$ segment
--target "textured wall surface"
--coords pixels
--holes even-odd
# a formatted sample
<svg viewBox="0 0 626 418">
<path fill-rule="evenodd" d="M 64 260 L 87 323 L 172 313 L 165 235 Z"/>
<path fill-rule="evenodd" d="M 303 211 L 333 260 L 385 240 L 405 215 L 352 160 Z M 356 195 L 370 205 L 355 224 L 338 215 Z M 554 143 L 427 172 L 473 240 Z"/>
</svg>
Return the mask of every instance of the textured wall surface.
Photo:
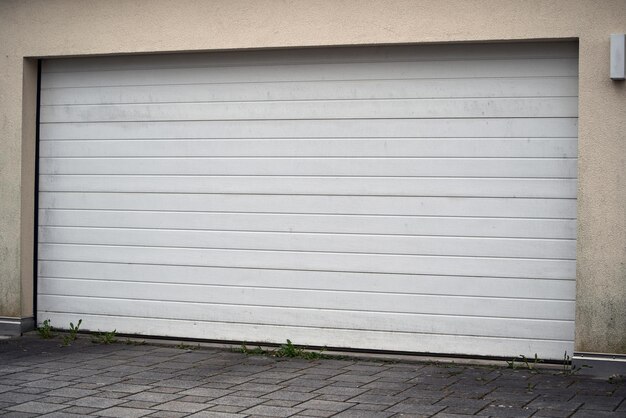
<svg viewBox="0 0 626 418">
<path fill-rule="evenodd" d="M 576 348 L 581 351 L 626 353 L 626 119 L 626 85 L 609 80 L 609 34 L 626 32 L 626 0 L 620 0 L 527 0 L 368 0 L 292 0 L 214 0 L 140 1 L 0 0 L 0 224 L 0 316 L 16 317 L 32 315 L 32 263 L 35 111 L 33 62 L 24 58 L 57 56 L 304 46 L 553 39 L 579 39 L 580 56 L 579 147 L 579 207 Z"/>
</svg>

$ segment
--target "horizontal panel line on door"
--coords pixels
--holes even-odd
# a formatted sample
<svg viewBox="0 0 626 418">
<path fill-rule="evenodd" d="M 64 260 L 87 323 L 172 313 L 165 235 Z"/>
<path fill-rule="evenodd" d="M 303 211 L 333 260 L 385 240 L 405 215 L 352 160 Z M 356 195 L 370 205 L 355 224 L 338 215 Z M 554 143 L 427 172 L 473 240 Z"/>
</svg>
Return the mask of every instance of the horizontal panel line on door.
<svg viewBox="0 0 626 418">
<path fill-rule="evenodd" d="M 216 269 L 232 271 L 242 270 L 246 272 L 253 271 L 282 272 L 313 272 L 333 274 L 338 273 L 344 273 L 357 276 L 379 276 L 384 273 L 353 272 L 322 270 L 279 269 L 274 268 L 232 267 L 191 266 L 183 264 L 138 263 L 130 263 L 131 266 L 148 267 L 190 267 L 196 269 Z M 387 276 L 398 277 L 408 277 L 412 278 L 419 277 L 456 278 L 481 279 L 506 280 L 530 280 L 553 281 L 562 283 L 567 282 L 575 283 L 576 278 L 566 279 L 544 278 L 539 279 L 532 277 L 498 277 L 481 275 L 481 276 L 456 275 L 452 274 L 445 275 L 427 274 L 387 273 L 386 273 L 383 274 Z M 40 260 L 48 264 L 60 264 L 97 265 L 110 266 L 127 267 L 129 263 L 109 261 L 74 261 L 66 260 L 62 261 L 54 260 Z M 83 277 L 59 277 L 61 278 L 89 280 Z"/>
<path fill-rule="evenodd" d="M 181 155 L 179 156 L 168 155 L 164 156 L 106 156 L 102 157 L 98 156 L 43 156 L 39 158 L 43 160 L 72 159 L 97 159 L 120 160 L 137 159 L 148 160 L 153 159 L 157 160 L 168 159 L 203 160 L 263 160 L 267 159 L 304 160 L 310 159 L 333 160 L 337 159 L 356 160 L 370 160 L 377 161 L 389 159 L 394 160 L 481 160 L 552 160 L 556 161 L 567 160 L 577 160 L 577 157 L 537 157 L 533 156 L 513 157 L 500 157 L 496 156 L 478 157 L 463 157 L 457 156 L 453 157 L 413 156 L 408 157 L 404 156 L 312 156 L 235 156 L 231 155 L 225 156 L 195 156 Z M 356 177 L 377 177 L 375 176 L 353 176 Z M 289 175 L 275 177 L 290 177 Z M 309 177 L 317 177 L 314 175 L 309 175 Z M 162 176 L 167 174 L 158 174 Z"/>
<path fill-rule="evenodd" d="M 161 263 L 131 262 L 133 263 L 115 261 L 97 261 L 75 260 L 65 259 L 61 260 L 45 258 L 39 258 L 39 261 L 54 263 L 63 263 L 94 264 L 134 266 L 153 266 L 176 267 L 211 268 L 254 271 L 256 270 L 267 271 L 309 272 L 332 273 L 343 273 L 359 275 L 380 274 L 395 276 L 421 276 L 454 277 L 487 278 L 514 280 L 533 280 L 538 279 L 533 277 L 516 276 L 502 277 L 480 275 L 456 274 L 429 274 L 419 273 L 415 274 L 392 272 L 376 273 L 359 271 L 341 270 L 306 269 L 258 267 L 207 265 L 183 264 L 169 263 L 171 264 Z M 575 277 L 567 278 L 548 278 L 542 277 L 538 280 L 543 280 L 563 282 L 575 282 Z"/>
<path fill-rule="evenodd" d="M 116 84 L 106 85 L 74 86 L 63 86 L 55 87 L 43 86 L 40 90 L 84 89 L 89 88 L 106 88 L 129 87 L 141 87 L 148 86 L 152 87 L 165 86 L 189 86 L 212 85 L 253 84 L 293 83 L 338 82 L 353 82 L 366 81 L 370 82 L 383 81 L 400 81 L 423 80 L 467 80 L 484 79 L 513 79 L 560 78 L 577 78 L 577 76 L 569 75 L 536 75 L 534 76 L 498 76 L 455 77 L 434 77 L 412 78 L 378 78 L 356 79 L 343 78 L 341 79 L 324 79 L 302 80 L 282 80 L 260 81 L 237 81 L 227 82 L 223 81 L 219 82 L 163 83 L 135 84 L 114 85 Z"/>
<path fill-rule="evenodd" d="M 243 177 L 250 178 L 324 178 L 322 179 L 334 178 L 357 179 L 357 178 L 370 179 L 445 179 L 508 180 L 530 180 L 535 181 L 548 180 L 577 180 L 577 177 L 523 177 L 497 176 L 493 177 L 461 176 L 425 176 L 421 175 L 411 176 L 398 176 L 380 175 L 374 176 L 352 175 L 339 175 L 335 174 L 329 175 L 310 174 L 304 175 L 298 175 L 288 174 L 284 175 L 268 174 L 189 174 L 124 174 L 108 173 L 104 174 L 84 173 L 41 173 L 40 176 L 78 176 L 135 177 L 180 177 L 203 178 L 239 178 Z M 57 157 L 61 159 L 66 157 Z"/>
<path fill-rule="evenodd" d="M 298 287 L 264 286 L 233 285 L 193 283 L 177 281 L 173 282 L 155 281 L 143 281 L 109 278 L 105 279 L 83 278 L 55 276 L 40 276 L 37 279 L 44 280 L 48 279 L 73 281 L 74 280 L 100 282 L 104 283 L 113 282 L 143 284 L 158 284 L 178 286 L 194 286 L 216 288 L 234 288 L 249 289 L 311 291 L 334 293 L 365 294 L 398 295 L 459 298 L 470 299 L 485 299 L 502 300 L 525 301 L 566 302 L 574 302 L 576 299 L 541 298 L 498 296 L 489 296 L 467 295 L 440 293 L 388 292 L 390 291 L 379 291 L 344 289 L 333 289 Z M 518 278 L 493 278 L 499 280 L 521 280 Z M 76 296 L 74 295 L 59 295 L 62 296 Z M 249 305 L 252 306 L 266 306 L 264 305 Z M 443 277 L 455 277 L 453 276 L 440 276 Z M 123 299 L 133 299 L 131 298 L 120 298 Z"/>
<path fill-rule="evenodd" d="M 88 194 L 135 194 L 139 193 L 144 194 L 173 195 L 219 195 L 242 196 L 335 196 L 358 197 L 408 197 L 446 198 L 448 197 L 458 199 L 513 199 L 536 200 L 576 200 L 576 197 L 530 197 L 526 196 L 520 197 L 512 195 L 510 196 L 471 196 L 422 194 L 411 195 L 405 194 L 384 195 L 378 194 L 369 194 L 327 193 L 329 194 L 315 193 L 258 193 L 224 192 L 220 191 L 216 192 L 188 192 L 184 191 L 180 192 L 150 191 L 137 190 L 127 191 L 112 191 L 100 190 L 96 191 L 56 190 L 41 190 L 47 193 L 59 192 L 71 194 L 76 193 L 83 195 Z M 231 212 L 235 214 L 241 212 Z"/>
<path fill-rule="evenodd" d="M 381 253 L 369 252 L 352 252 L 301 250 L 269 249 L 241 248 L 197 247 L 175 246 L 162 246 L 138 244 L 103 244 L 99 243 L 93 244 L 89 244 L 77 242 L 45 242 L 40 240 L 38 244 L 52 245 L 77 246 L 96 247 L 134 248 L 144 248 L 149 249 L 154 248 L 165 249 L 163 248 L 174 249 L 204 250 L 249 251 L 268 253 L 298 253 L 321 254 L 329 254 L 340 255 L 344 254 L 357 255 L 375 255 L 394 257 L 417 257 L 440 258 L 466 258 L 489 259 L 512 260 L 556 261 L 575 261 L 577 258 L 558 258 L 554 257 L 548 258 L 489 256 L 484 255 L 466 256 L 462 255 L 428 254 Z"/>
<path fill-rule="evenodd" d="M 339 140 L 358 140 L 362 139 L 373 140 L 383 140 L 387 139 L 396 140 L 400 139 L 411 140 L 433 140 L 478 139 L 483 140 L 502 139 L 555 140 L 578 140 L 578 137 L 566 136 L 539 136 L 531 137 L 527 136 L 489 137 L 463 137 L 441 136 L 415 137 L 399 136 L 395 137 L 383 136 L 357 137 L 321 137 L 317 136 L 295 137 L 235 137 L 214 137 L 210 138 L 190 137 L 138 137 L 124 138 L 120 137 L 112 138 L 56 138 L 48 139 L 42 136 L 39 141 L 52 142 L 105 141 L 165 141 L 188 140 L 214 141 L 221 140 L 251 140 L 255 141 L 304 140 L 313 140 L 317 139 L 328 140 L 338 139 Z"/>
<path fill-rule="evenodd" d="M 403 237 L 467 238 L 503 239 L 524 240 L 544 240 L 567 241 L 576 241 L 575 237 L 564 238 L 560 237 L 532 236 L 519 236 L 504 235 L 500 236 L 496 235 L 485 235 L 421 234 L 390 233 L 354 232 L 311 231 L 305 230 L 294 230 L 288 232 L 284 230 L 268 230 L 258 229 L 254 230 L 246 229 L 222 229 L 200 228 L 174 228 L 162 227 L 158 228 L 148 227 L 124 226 L 112 226 L 92 225 L 88 223 L 67 225 L 50 222 L 40 223 L 40 227 L 53 228 L 87 228 L 92 229 L 96 228 L 109 229 L 119 229 L 121 230 L 130 229 L 142 231 L 144 230 L 163 231 L 192 231 L 215 232 L 231 232 L 254 233 L 274 233 L 297 234 L 326 235 L 366 236 Z"/>
<path fill-rule="evenodd" d="M 187 228 L 175 228 L 161 227 L 157 228 L 129 226 L 101 226 L 79 225 L 56 225 L 49 223 L 40 223 L 38 228 L 59 229 L 76 229 L 76 228 L 116 230 L 181 231 L 227 232 L 239 233 L 262 234 L 270 233 L 275 234 L 282 234 L 291 236 L 308 234 L 315 235 L 345 235 L 350 236 L 401 237 L 430 237 L 453 238 L 472 238 L 489 240 L 490 239 L 499 239 L 545 241 L 575 241 L 576 237 L 570 238 L 523 237 L 517 237 L 508 235 L 500 237 L 492 236 L 443 235 L 423 234 L 407 234 L 397 233 L 393 234 L 362 232 L 351 232 L 289 231 L 263 230 L 243 230 L 239 229 L 235 230 L 227 229 L 205 229 L 201 227 Z"/>
<path fill-rule="evenodd" d="M 85 125 L 94 123 L 103 124 L 134 123 L 158 123 L 181 122 L 235 122 L 258 121 L 268 122 L 295 121 L 331 121 L 335 120 L 348 121 L 352 121 L 365 120 L 370 121 L 375 120 L 379 121 L 398 120 L 477 120 L 512 119 L 571 119 L 578 120 L 578 116 L 563 116 L 559 117 L 551 116 L 533 116 L 517 117 L 504 115 L 500 117 L 491 116 L 489 117 L 451 117 L 447 116 L 435 117 L 384 117 L 386 118 L 356 117 L 318 118 L 284 118 L 280 119 L 274 118 L 248 118 L 226 119 L 221 118 L 217 119 L 169 119 L 147 120 L 105 120 L 83 121 L 67 121 L 41 122 L 40 125 L 75 124 Z"/>
<path fill-rule="evenodd" d="M 531 217 L 514 217 L 460 216 L 422 215 L 409 215 L 361 214 L 339 213 L 310 213 L 300 212 L 296 213 L 292 212 L 256 212 L 252 211 L 244 212 L 220 211 L 179 211 L 165 210 L 161 211 L 150 209 L 105 209 L 105 211 L 116 212 L 140 212 L 163 213 L 195 213 L 246 214 L 271 215 L 304 215 L 327 216 L 361 216 L 384 217 L 389 217 L 393 218 L 397 217 L 426 218 L 448 218 L 471 219 L 507 219 L 530 220 L 568 220 L 572 221 L 578 218 L 567 218 L 569 217 L 559 218 Z M 50 207 L 39 206 L 40 209 L 51 210 L 80 211 L 99 211 L 103 209 L 79 208 L 72 208 Z"/>
<path fill-rule="evenodd" d="M 360 140 L 369 141 L 383 140 L 398 141 L 417 141 L 440 140 L 447 140 L 490 141 L 499 140 L 522 139 L 530 141 L 537 140 L 570 140 L 577 141 L 579 137 L 530 137 L 526 136 L 522 137 L 409 137 L 407 136 L 389 137 L 312 137 L 294 137 L 290 138 L 284 137 L 278 137 L 274 138 L 266 137 L 251 138 L 247 137 L 231 137 L 217 138 L 210 137 L 206 138 L 194 137 L 177 137 L 179 138 L 165 137 L 135 138 L 122 138 L 118 137 L 112 138 L 86 139 L 49 139 L 44 141 L 51 142 L 78 142 L 83 141 L 87 143 L 102 141 L 116 141 L 120 142 L 133 141 L 174 141 L 178 140 L 193 141 L 225 141 L 252 140 L 261 142 L 266 141 L 284 141 L 318 139 L 330 141 L 336 140 L 341 141 L 356 141 Z"/>
<path fill-rule="evenodd" d="M 510 236 L 500 237 L 481 237 L 454 235 L 446 235 L 398 234 L 368 233 L 366 232 L 358 233 L 332 232 L 277 231 L 241 230 L 224 230 L 189 228 L 157 228 L 128 226 L 122 227 L 113 226 L 57 225 L 53 225 L 42 223 L 38 228 L 55 229 L 69 229 L 112 230 L 119 230 L 130 231 L 134 230 L 149 231 L 181 231 L 216 232 L 227 232 L 235 235 L 239 234 L 262 235 L 269 233 L 278 235 L 293 236 L 303 235 L 340 236 L 346 235 L 351 236 L 355 235 L 365 237 L 369 236 L 382 237 L 440 237 L 444 239 L 448 239 L 465 238 L 479 240 L 515 240 L 538 241 L 575 241 L 575 238 L 549 238 L 541 237 L 537 238 L 527 237 L 514 237 Z"/>
<path fill-rule="evenodd" d="M 364 101 L 392 101 L 437 100 L 476 100 L 521 99 L 540 99 L 563 98 L 577 98 L 577 95 L 547 95 L 543 96 L 457 96 L 444 98 L 439 96 L 425 97 L 401 97 L 403 98 L 389 97 L 353 98 L 344 98 L 338 99 L 330 97 L 328 98 L 306 99 L 277 99 L 269 100 L 265 99 L 253 100 L 208 100 L 186 101 L 163 101 L 141 102 L 109 102 L 87 103 L 72 103 L 42 104 L 40 108 L 55 107 L 88 106 L 90 107 L 120 105 L 128 106 L 135 105 L 142 105 L 191 104 L 216 103 L 252 103 L 303 102 L 341 102 Z"/>
<path fill-rule="evenodd" d="M 478 198 L 487 199 L 492 198 L 496 199 L 503 198 L 537 199 L 548 200 L 576 200 L 576 197 L 556 197 L 544 196 L 538 197 L 518 196 L 514 194 L 498 196 L 454 195 L 443 195 L 431 193 L 429 194 L 385 194 L 370 194 L 330 193 L 323 194 L 319 193 L 314 194 L 306 193 L 248 193 L 234 192 L 230 193 L 221 191 L 217 192 L 200 192 L 192 193 L 188 192 L 148 191 L 135 190 L 129 191 L 104 190 L 90 191 L 64 190 L 60 189 L 45 189 L 44 192 L 77 193 L 85 194 L 88 193 L 99 193 L 130 194 L 134 194 L 139 192 L 143 194 L 164 194 L 179 195 L 184 194 L 207 195 L 233 195 L 244 196 L 248 195 L 261 196 L 327 196 L 374 197 L 444 197 L 467 198 Z"/>
<path fill-rule="evenodd" d="M 393 333 L 416 335 L 454 335 L 487 339 L 490 340 L 512 340 L 535 341 L 550 341 L 555 342 L 572 343 L 568 340 L 548 339 L 517 337 L 494 337 L 478 335 L 462 334 L 434 333 L 425 333 L 423 332 L 417 333 L 405 331 L 393 331 Z M 230 324 L 240 324 L 270 327 L 298 328 L 315 329 L 324 329 L 341 330 L 341 328 L 325 327 L 301 326 L 274 324 L 268 325 L 255 323 L 233 322 Z M 111 317 L 123 319 L 129 318 L 153 319 L 151 318 L 136 316 L 125 316 L 102 314 L 89 314 L 89 316 L 104 317 Z M 79 314 L 81 313 L 56 311 L 40 311 L 40 314 L 50 313 L 57 314 Z M 216 321 L 209 321 L 193 320 L 193 322 L 210 323 L 226 323 L 228 322 Z M 169 321 L 185 322 L 190 320 L 166 318 Z M 379 331 L 373 330 L 361 329 L 356 331 L 383 332 L 390 332 L 388 331 Z M 345 330 L 349 330 L 348 328 L 344 328 Z"/>
</svg>

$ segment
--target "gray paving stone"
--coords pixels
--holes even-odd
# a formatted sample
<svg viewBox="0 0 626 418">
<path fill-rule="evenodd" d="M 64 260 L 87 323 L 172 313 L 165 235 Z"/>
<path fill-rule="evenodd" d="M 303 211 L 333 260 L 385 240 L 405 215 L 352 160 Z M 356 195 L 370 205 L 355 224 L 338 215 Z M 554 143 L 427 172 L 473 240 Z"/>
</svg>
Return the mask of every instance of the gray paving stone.
<svg viewBox="0 0 626 418">
<path fill-rule="evenodd" d="M 245 414 L 252 415 L 266 416 L 277 417 L 288 417 L 297 413 L 301 412 L 304 408 L 290 408 L 259 405 L 258 405 L 244 411 Z"/>
<path fill-rule="evenodd" d="M 100 391 L 94 390 L 83 389 L 68 387 L 57 389 L 47 392 L 47 396 L 59 396 L 73 398 L 79 398 L 87 396 L 93 396 L 97 395 Z"/>
<path fill-rule="evenodd" d="M 572 415 L 572 411 L 567 411 L 548 409 L 539 409 L 533 416 L 533 418 L 564 418 L 569 417 Z"/>
<path fill-rule="evenodd" d="M 77 406 L 95 408 L 104 409 L 112 407 L 128 401 L 120 399 L 114 399 L 99 397 L 86 397 L 84 398 L 76 399 L 72 399 L 69 403 Z"/>
<path fill-rule="evenodd" d="M 267 385 L 251 383 L 244 383 L 233 387 L 230 389 L 237 390 L 246 390 L 262 392 L 267 393 L 276 391 L 284 388 L 284 386 L 274 385 Z"/>
<path fill-rule="evenodd" d="M 59 375 L 77 377 L 84 377 L 91 376 L 95 374 L 102 373 L 102 371 L 98 372 L 99 371 L 95 372 L 94 371 L 90 369 L 78 368 L 68 368 L 66 369 L 60 370 L 60 371 L 56 373 Z"/>
<path fill-rule="evenodd" d="M 296 392 L 285 390 L 280 390 L 267 394 L 262 395 L 263 398 L 274 400 L 283 400 L 303 402 L 313 398 L 317 396 L 317 394 L 313 393 L 300 392 Z"/>
<path fill-rule="evenodd" d="M 298 408 L 311 409 L 323 410 L 334 411 L 339 412 L 349 408 L 355 404 L 353 403 L 341 402 L 321 400 L 314 399 L 305 402 L 299 405 L 298 404 Z"/>
<path fill-rule="evenodd" d="M 129 395 L 128 393 L 122 392 L 118 392 L 102 391 L 97 394 L 98 397 L 113 399 L 116 399 L 123 398 Z"/>
<path fill-rule="evenodd" d="M 391 412 L 372 411 L 354 410 L 350 409 L 333 416 L 333 417 L 338 418 L 386 418 L 390 417 L 395 414 Z"/>
<path fill-rule="evenodd" d="M 187 396 L 180 397 L 176 400 L 184 402 L 201 403 L 209 403 L 213 398 L 198 396 L 187 395 Z"/>
<path fill-rule="evenodd" d="M 6 392 L 1 394 L 0 395 L 0 402 L 20 403 L 32 401 L 39 399 L 43 397 L 42 395 L 38 395 L 26 394 L 14 392 Z"/>
<path fill-rule="evenodd" d="M 145 416 L 155 412 L 154 410 L 145 409 L 127 408 L 115 406 L 117 407 L 114 407 L 99 411 L 92 414 L 95 415 L 116 418 L 137 418 Z"/>
<path fill-rule="evenodd" d="M 0 393 L 8 392 L 18 388 L 20 386 L 5 385 L 0 383 Z"/>
<path fill-rule="evenodd" d="M 227 395 L 223 397 L 211 400 L 211 403 L 222 405 L 228 405 L 246 407 L 251 407 L 263 403 L 266 399 L 261 399 L 249 397 Z"/>
<path fill-rule="evenodd" d="M 594 410 L 579 410 L 570 417 L 575 418 L 624 418 L 624 413 L 622 412 L 600 411 Z"/>
<path fill-rule="evenodd" d="M 150 418 L 180 418 L 188 416 L 188 413 L 184 413 L 171 411 L 157 411 L 149 415 Z"/>
<path fill-rule="evenodd" d="M 339 395 L 323 394 L 316 397 L 317 400 L 333 401 L 338 402 L 344 402 L 348 400 L 354 396 L 346 395 Z"/>
<path fill-rule="evenodd" d="M 297 378 L 282 382 L 282 385 L 290 386 L 309 387 L 313 389 L 318 389 L 326 386 L 333 383 L 329 381 L 324 379 L 314 379 L 299 377 Z"/>
<path fill-rule="evenodd" d="M 29 387 L 25 387 L 23 386 L 18 388 L 13 392 L 20 393 L 31 394 L 36 395 L 44 393 L 50 390 L 45 388 Z"/>
<path fill-rule="evenodd" d="M 291 407 L 294 407 L 300 403 L 300 402 L 296 401 L 276 400 L 266 400 L 266 401 L 262 403 L 267 406 Z"/>
<path fill-rule="evenodd" d="M 42 414 L 48 413 L 63 409 L 68 407 L 68 405 L 57 404 L 49 403 L 45 403 L 34 401 L 23 403 L 5 409 L 12 411 Z"/>
<path fill-rule="evenodd" d="M 490 405 L 479 412 L 482 414 L 487 415 L 492 417 L 515 418 L 526 418 L 532 415 L 538 411 L 536 409 L 524 408 L 506 407 L 492 406 Z"/>
<path fill-rule="evenodd" d="M 162 380 L 155 384 L 158 386 L 173 387 L 175 388 L 188 389 L 196 387 L 202 385 L 201 381 L 182 380 L 176 379 L 170 379 L 166 380 Z"/>
<path fill-rule="evenodd" d="M 47 379 L 38 380 L 29 382 L 21 386 L 28 387 L 50 389 L 56 389 L 64 387 L 71 385 L 71 382 L 49 380 Z"/>
<path fill-rule="evenodd" d="M 472 415 L 481 410 L 489 404 L 489 401 L 483 400 L 467 399 L 450 396 L 443 399 L 435 404 L 435 406 L 446 406 L 445 410 L 447 413 L 451 413 Z"/>
<path fill-rule="evenodd" d="M 20 380 L 27 381 L 32 381 L 39 380 L 51 377 L 51 375 L 49 374 L 36 373 L 24 372 L 20 372 L 16 373 L 5 376 L 5 378 L 10 379 Z"/>
<path fill-rule="evenodd" d="M 333 376 L 329 378 L 330 380 L 346 382 L 356 382 L 364 384 L 372 382 L 378 379 L 378 378 L 374 376 L 365 375 L 351 374 L 345 373 L 339 375 Z"/>
<path fill-rule="evenodd" d="M 71 398 L 52 396 L 48 396 L 41 398 L 37 399 L 38 402 L 50 403 L 61 404 L 71 404 L 74 400 L 75 402 L 75 398 Z"/>
<path fill-rule="evenodd" d="M 350 402 L 361 403 L 369 403 L 385 405 L 393 405 L 399 403 L 407 398 L 404 396 L 390 396 L 369 394 L 368 391 L 367 393 L 359 395 L 350 399 Z"/>
<path fill-rule="evenodd" d="M 445 409 L 445 406 L 431 405 L 423 405 L 412 403 L 399 403 L 388 408 L 385 412 L 404 413 L 427 415 L 433 415 Z"/>
<path fill-rule="evenodd" d="M 151 408 L 159 403 L 152 402 L 140 401 L 129 401 L 119 405 L 120 406 L 122 406 L 126 408 L 130 408 L 149 409 L 153 409 Z"/>
<path fill-rule="evenodd" d="M 383 411 L 389 408 L 389 405 L 385 405 L 369 404 L 363 403 L 365 404 L 357 404 L 352 407 L 351 410 L 376 411 Z"/>
<path fill-rule="evenodd" d="M 67 414 L 74 414 L 83 416 L 86 415 L 90 414 L 99 410 L 99 408 L 83 407 L 77 406 L 73 406 L 65 409 L 61 412 L 58 413 Z"/>
<path fill-rule="evenodd" d="M 177 388 L 165 387 L 161 387 L 153 386 L 150 390 L 150 391 L 158 393 L 162 393 L 175 394 L 183 391 L 185 389 Z"/>
<path fill-rule="evenodd" d="M 583 402 L 581 409 L 588 409 L 599 410 L 612 411 L 616 409 L 619 405 L 624 403 L 625 399 L 620 396 L 598 396 L 582 395 L 578 395 L 571 399 L 570 402 Z"/>
<path fill-rule="evenodd" d="M 202 396 L 212 398 L 216 398 L 220 397 L 225 396 L 232 393 L 232 390 L 227 390 L 208 388 L 200 387 L 196 387 L 196 388 L 185 390 L 177 393 L 183 395 Z"/>
<path fill-rule="evenodd" d="M 181 412 L 194 413 L 202 410 L 208 408 L 208 404 L 203 404 L 187 402 L 175 401 L 170 401 L 165 403 L 154 406 L 154 409 L 172 411 L 177 412 Z"/>
<path fill-rule="evenodd" d="M 103 387 L 101 390 L 111 392 L 121 392 L 125 393 L 132 394 L 152 389 L 151 386 L 145 385 L 138 385 L 123 383 L 116 383 L 111 385 Z"/>
<path fill-rule="evenodd" d="M 246 414 L 229 413 L 213 411 L 201 411 L 201 412 L 190 415 L 189 414 L 189 418 L 243 418 L 247 416 Z"/>
<path fill-rule="evenodd" d="M 336 415 L 336 411 L 325 411 L 321 410 L 309 409 L 310 410 L 305 410 L 293 416 L 317 417 L 320 417 L 325 418 L 330 417 Z"/>
<path fill-rule="evenodd" d="M 4 411 L 4 414 L 1 416 L 4 418 L 25 418 L 38 417 L 41 415 L 39 414 L 22 412 L 12 411 Z"/>
<path fill-rule="evenodd" d="M 325 394 L 332 394 L 350 396 L 354 397 L 363 394 L 368 390 L 362 388 L 342 387 L 333 385 L 329 385 L 319 389 L 315 390 L 314 393 Z"/>
<path fill-rule="evenodd" d="M 574 401 L 560 402 L 547 400 L 540 398 L 534 400 L 527 405 L 529 408 L 540 409 L 547 408 L 566 411 L 573 411 L 581 407 L 583 403 L 579 401 Z"/>
<path fill-rule="evenodd" d="M 181 395 L 170 394 L 164 393 L 159 393 L 147 391 L 136 393 L 126 397 L 123 399 L 132 400 L 150 402 L 160 403 L 164 403 L 181 397 Z"/>
<path fill-rule="evenodd" d="M 237 406 L 231 405 L 215 405 L 208 409 L 210 411 L 217 412 L 234 413 L 238 413 L 248 408 L 246 407 Z"/>
</svg>

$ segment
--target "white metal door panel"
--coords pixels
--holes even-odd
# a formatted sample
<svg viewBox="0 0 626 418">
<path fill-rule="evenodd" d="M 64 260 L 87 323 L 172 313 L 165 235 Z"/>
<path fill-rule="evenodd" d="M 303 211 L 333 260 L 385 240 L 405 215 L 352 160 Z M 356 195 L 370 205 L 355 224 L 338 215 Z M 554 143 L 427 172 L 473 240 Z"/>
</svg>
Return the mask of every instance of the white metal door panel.
<svg viewBox="0 0 626 418">
<path fill-rule="evenodd" d="M 535 355 L 554 360 L 573 350 L 576 250 L 577 131 L 577 46 L 573 43 L 449 45 L 260 51 L 45 60 L 41 79 L 39 211 L 38 320 L 50 319 L 59 328 L 82 317 L 84 328 L 125 333 L 224 340 L 296 343 L 321 346 L 495 356 Z"/>
</svg>

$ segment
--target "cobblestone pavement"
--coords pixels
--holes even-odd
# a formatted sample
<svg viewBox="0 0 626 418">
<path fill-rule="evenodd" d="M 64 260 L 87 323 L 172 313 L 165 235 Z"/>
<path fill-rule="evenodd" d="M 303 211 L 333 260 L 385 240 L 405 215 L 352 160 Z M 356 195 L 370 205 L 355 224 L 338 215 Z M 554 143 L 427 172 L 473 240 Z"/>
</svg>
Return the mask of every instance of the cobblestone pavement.
<svg viewBox="0 0 626 418">
<path fill-rule="evenodd" d="M 0 417 L 25 417 L 36 416 L 57 417 L 98 416 L 111 417 L 269 417 L 428 417 L 449 418 L 470 416 L 517 417 L 626 417 L 626 385 L 545 370 L 535 373 L 520 369 L 344 359 L 306 360 L 247 355 L 226 350 L 201 348 L 192 350 L 160 345 L 92 344 L 86 335 L 69 347 L 60 347 L 60 337 L 46 341 L 31 335 L 20 338 L 0 341 Z"/>
</svg>

